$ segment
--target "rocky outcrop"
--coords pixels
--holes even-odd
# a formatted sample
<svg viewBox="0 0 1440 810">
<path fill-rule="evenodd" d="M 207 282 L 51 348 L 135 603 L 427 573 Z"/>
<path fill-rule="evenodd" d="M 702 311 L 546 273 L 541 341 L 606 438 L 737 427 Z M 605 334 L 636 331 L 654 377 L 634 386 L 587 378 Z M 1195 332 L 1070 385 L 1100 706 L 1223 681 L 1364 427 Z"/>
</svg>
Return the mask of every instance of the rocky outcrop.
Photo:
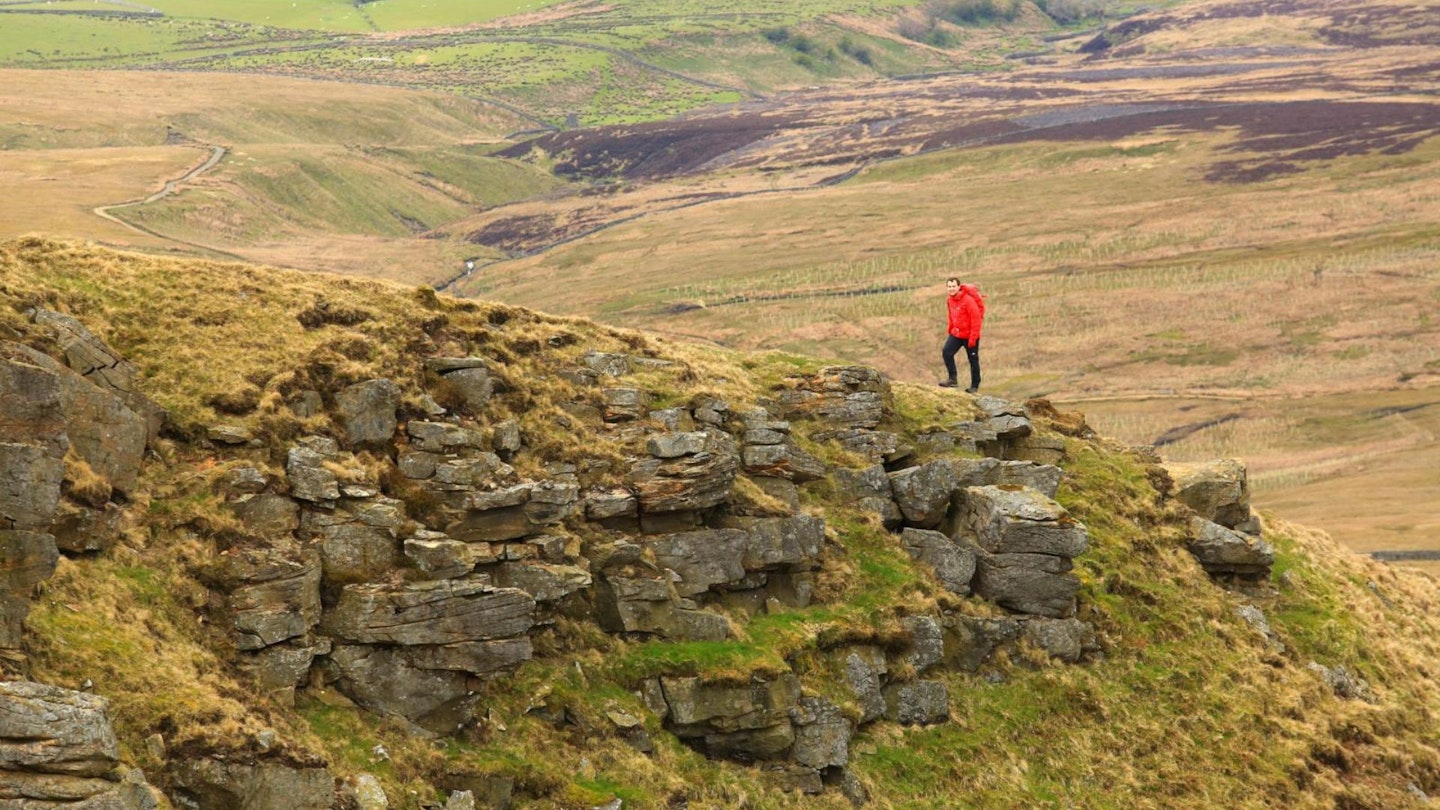
<svg viewBox="0 0 1440 810">
<path fill-rule="evenodd" d="M 1270 544 L 1258 538 L 1246 535 L 1199 517 L 1194 517 L 1190 525 L 1193 537 L 1186 546 L 1207 573 L 1217 577 L 1231 576 L 1248 580 L 1262 580 L 1268 578 L 1274 562 L 1274 551 Z"/>
<path fill-rule="evenodd" d="M 1224 527 L 1249 534 L 1258 534 L 1260 529 L 1258 520 L 1251 511 L 1246 467 L 1238 460 L 1226 459 L 1199 463 L 1169 463 L 1162 466 L 1170 481 L 1169 495 L 1190 507 L 1200 517 Z"/>
<path fill-rule="evenodd" d="M 976 571 L 977 557 L 976 551 L 967 544 L 958 543 L 942 532 L 907 527 L 901 534 L 901 541 L 913 559 L 928 566 L 946 589 L 959 595 L 969 595 L 971 591 L 971 581 Z"/>
<path fill-rule="evenodd" d="M 96 810 L 153 810 L 158 804 L 139 771 L 124 771 L 120 766 L 118 744 L 108 718 L 107 701 L 101 697 L 31 682 L 0 682 L 0 804 L 31 810 L 90 807 Z"/>
<path fill-rule="evenodd" d="M 287 762 L 282 760 L 236 761 L 207 758 L 186 760 L 172 770 L 173 792 L 179 806 L 214 810 L 329 810 L 334 804 L 335 793 L 334 780 L 326 767 Z"/>
<path fill-rule="evenodd" d="M 1071 572 L 1073 557 L 1083 553 L 1089 544 L 1085 527 L 1072 519 L 1061 505 L 1035 491 L 1023 488 L 986 486 L 968 488 L 956 530 L 981 548 L 973 590 L 979 595 L 1017 612 L 1056 617 L 1070 615 L 1081 583 Z"/>
<path fill-rule="evenodd" d="M 670 456 L 657 456 L 652 449 L 650 457 L 636 461 L 631 468 L 628 480 L 636 496 L 641 514 L 685 512 L 693 512 L 715 506 L 726 501 L 741 464 L 736 442 L 728 433 L 713 428 L 702 432 L 692 451 Z M 667 453 L 676 448 L 671 445 L 657 445 L 656 450 Z"/>
<path fill-rule="evenodd" d="M 384 379 L 375 379 L 348 386 L 336 393 L 335 402 L 338 419 L 351 447 L 379 447 L 389 443 L 397 427 L 396 411 L 399 406 L 401 394 L 399 387 L 392 381 Z"/>
</svg>

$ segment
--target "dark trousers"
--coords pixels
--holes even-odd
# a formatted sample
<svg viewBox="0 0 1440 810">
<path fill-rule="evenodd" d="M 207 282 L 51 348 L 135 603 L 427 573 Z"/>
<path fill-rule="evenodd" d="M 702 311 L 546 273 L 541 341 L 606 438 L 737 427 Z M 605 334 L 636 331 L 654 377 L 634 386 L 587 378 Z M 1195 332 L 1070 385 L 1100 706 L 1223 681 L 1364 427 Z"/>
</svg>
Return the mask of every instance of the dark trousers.
<svg viewBox="0 0 1440 810">
<path fill-rule="evenodd" d="M 968 361 L 970 373 L 970 388 L 978 389 L 980 382 L 979 347 L 978 340 L 972 349 L 965 340 L 948 335 L 942 351 L 942 356 L 947 372 L 949 381 L 957 381 L 957 370 L 955 357 L 961 348 L 965 349 Z"/>
</svg>

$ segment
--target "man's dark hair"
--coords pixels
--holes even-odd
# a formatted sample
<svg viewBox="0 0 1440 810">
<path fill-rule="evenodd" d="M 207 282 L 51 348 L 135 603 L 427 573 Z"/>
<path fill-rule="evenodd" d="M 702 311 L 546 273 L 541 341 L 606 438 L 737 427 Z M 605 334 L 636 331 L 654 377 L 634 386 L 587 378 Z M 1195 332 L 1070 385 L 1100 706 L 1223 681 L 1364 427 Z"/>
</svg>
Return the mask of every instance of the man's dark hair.
<svg viewBox="0 0 1440 810">
<path fill-rule="evenodd" d="M 953 276 L 946 279 L 947 285 L 949 282 L 953 282 L 958 285 L 961 283 L 959 278 Z"/>
</svg>

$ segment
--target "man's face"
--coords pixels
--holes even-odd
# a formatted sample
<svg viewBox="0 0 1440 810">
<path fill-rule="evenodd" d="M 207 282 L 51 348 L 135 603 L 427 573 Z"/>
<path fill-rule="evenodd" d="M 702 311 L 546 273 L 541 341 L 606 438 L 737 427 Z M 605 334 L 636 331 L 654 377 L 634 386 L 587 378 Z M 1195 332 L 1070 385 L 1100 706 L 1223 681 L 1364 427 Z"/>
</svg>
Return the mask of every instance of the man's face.
<svg viewBox="0 0 1440 810">
<path fill-rule="evenodd" d="M 960 286 L 958 282 L 952 280 L 946 282 L 947 295 L 954 296 L 958 294 Z"/>
</svg>

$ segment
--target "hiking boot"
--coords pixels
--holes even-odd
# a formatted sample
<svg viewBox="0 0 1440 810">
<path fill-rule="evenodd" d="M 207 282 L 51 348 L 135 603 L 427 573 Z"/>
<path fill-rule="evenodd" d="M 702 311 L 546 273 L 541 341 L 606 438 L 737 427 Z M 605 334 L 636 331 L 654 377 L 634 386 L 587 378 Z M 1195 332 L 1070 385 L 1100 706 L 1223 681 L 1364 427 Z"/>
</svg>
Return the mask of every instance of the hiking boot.
<svg viewBox="0 0 1440 810">
<path fill-rule="evenodd" d="M 977 393 L 979 387 L 972 387 L 965 388 L 965 393 L 973 394 Z"/>
<path fill-rule="evenodd" d="M 957 387 L 957 382 L 954 380 L 943 380 L 938 383 L 939 387 L 946 388 L 953 388 Z"/>
</svg>

